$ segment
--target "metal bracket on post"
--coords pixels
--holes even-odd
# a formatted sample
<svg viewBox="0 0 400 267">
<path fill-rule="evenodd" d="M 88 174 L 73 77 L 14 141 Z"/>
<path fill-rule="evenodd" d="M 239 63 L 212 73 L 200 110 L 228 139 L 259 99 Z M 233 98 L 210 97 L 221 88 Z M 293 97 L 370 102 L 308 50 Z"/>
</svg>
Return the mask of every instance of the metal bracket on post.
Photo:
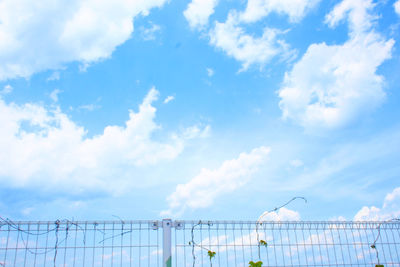
<svg viewBox="0 0 400 267">
<path fill-rule="evenodd" d="M 181 221 L 174 221 L 173 223 L 173 227 L 177 230 L 181 230 L 184 229 L 184 223 Z"/>
<path fill-rule="evenodd" d="M 160 221 L 153 221 L 150 223 L 150 227 L 153 229 L 151 230 L 158 230 L 158 228 L 162 226 Z"/>
<path fill-rule="evenodd" d="M 171 251 L 171 229 L 173 226 L 172 220 L 170 219 L 163 219 L 162 223 L 163 231 L 163 267 L 170 267 L 172 266 L 171 259 L 172 252 Z"/>
</svg>

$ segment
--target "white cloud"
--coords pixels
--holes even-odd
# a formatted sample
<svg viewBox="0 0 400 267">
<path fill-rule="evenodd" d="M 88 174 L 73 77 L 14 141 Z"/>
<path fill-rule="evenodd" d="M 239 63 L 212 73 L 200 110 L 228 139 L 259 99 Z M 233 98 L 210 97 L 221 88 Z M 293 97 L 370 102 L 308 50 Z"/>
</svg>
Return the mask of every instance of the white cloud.
<svg viewBox="0 0 400 267">
<path fill-rule="evenodd" d="M 13 91 L 13 87 L 10 85 L 8 84 L 4 86 L 2 91 L 0 92 L 3 96 L 4 95 L 11 93 Z"/>
<path fill-rule="evenodd" d="M 208 125 L 204 126 L 200 125 L 196 125 L 189 127 L 183 132 L 183 136 L 187 139 L 200 138 L 206 138 L 210 136 L 211 127 Z"/>
<path fill-rule="evenodd" d="M 240 15 L 240 19 L 244 22 L 255 22 L 259 20 L 273 12 L 280 14 L 288 15 L 291 22 L 297 22 L 301 20 L 305 15 L 307 11 L 314 7 L 320 0 L 255 0 L 248 0 L 246 10 Z"/>
<path fill-rule="evenodd" d="M 317 128 L 334 128 L 342 126 L 364 113 L 380 105 L 386 96 L 383 89 L 384 78 L 376 73 L 378 68 L 383 62 L 391 57 L 391 51 L 394 44 L 394 40 L 388 40 L 371 30 L 373 16 L 369 13 L 373 7 L 369 0 L 344 0 L 335 7 L 326 17 L 326 22 L 333 27 L 347 17 L 349 22 L 350 38 L 342 45 L 328 45 L 324 43 L 310 45 L 307 51 L 303 56 L 285 76 L 282 88 L 278 92 L 281 99 L 279 105 L 283 113 L 283 117 L 292 119 L 304 127 L 312 129 Z"/>
<path fill-rule="evenodd" d="M 54 71 L 47 79 L 47 81 L 52 81 L 59 80 L 60 78 L 60 72 L 58 71 Z"/>
<path fill-rule="evenodd" d="M 176 98 L 173 96 L 168 96 L 164 99 L 163 103 L 165 104 L 169 103 L 169 102 L 174 100 Z"/>
<path fill-rule="evenodd" d="M 211 77 L 214 75 L 214 70 L 211 68 L 206 68 L 207 74 L 210 78 Z"/>
<path fill-rule="evenodd" d="M 395 2 L 394 7 L 396 13 L 400 16 L 400 0 L 396 1 L 398 2 Z"/>
<path fill-rule="evenodd" d="M 161 212 L 164 215 L 171 215 L 178 216 L 184 212 L 188 208 L 192 209 L 203 208 L 210 206 L 218 196 L 231 192 L 241 187 L 249 180 L 251 175 L 257 171 L 258 167 L 265 162 L 270 151 L 270 149 L 266 147 L 260 147 L 255 149 L 254 149 L 249 153 L 241 153 L 237 159 L 229 160 L 225 161 L 219 168 L 214 170 L 202 169 L 201 173 L 185 184 L 179 184 L 171 195 L 167 198 L 169 205 L 169 210 Z"/>
<path fill-rule="evenodd" d="M 392 191 L 393 192 L 387 194 L 384 200 L 383 208 L 385 209 L 391 206 L 391 204 L 397 203 L 397 201 L 399 205 L 400 203 L 400 187 L 396 188 Z M 400 210 L 400 207 L 399 208 Z"/>
<path fill-rule="evenodd" d="M 215 27 L 210 32 L 210 44 L 225 51 L 227 55 L 232 57 L 241 62 L 242 62 L 242 70 L 246 70 L 251 65 L 255 64 L 263 66 L 267 63 L 274 57 L 278 55 L 282 55 L 285 57 L 289 57 L 293 56 L 293 51 L 290 50 L 288 45 L 284 41 L 277 38 L 282 32 L 276 29 L 269 28 L 265 28 L 262 36 L 257 38 L 247 34 L 244 29 L 238 26 L 239 20 L 238 16 L 236 12 L 230 12 L 226 22 L 222 23 L 218 22 L 215 23 Z"/>
<path fill-rule="evenodd" d="M 218 3 L 218 0 L 192 0 L 192 2 L 188 4 L 188 5 L 187 9 L 183 13 L 189 24 L 192 29 L 201 29 L 208 24 L 209 17 L 214 13 L 214 9 Z"/>
<path fill-rule="evenodd" d="M 54 102 L 58 102 L 58 94 L 62 92 L 61 90 L 57 89 L 56 89 L 52 91 L 49 96 Z"/>
<path fill-rule="evenodd" d="M 278 211 L 268 212 L 263 213 L 262 219 L 258 221 L 296 221 L 300 220 L 300 216 L 299 212 L 282 207 Z"/>
<path fill-rule="evenodd" d="M 397 187 L 390 193 L 386 195 L 382 208 L 380 208 L 373 206 L 369 207 L 365 206 L 357 212 L 357 213 L 354 217 L 354 221 L 384 221 L 396 218 L 399 218 L 400 214 L 400 187 Z"/>
<path fill-rule="evenodd" d="M 18 77 L 28 77 L 33 74 L 44 70 L 61 68 L 64 64 L 74 61 L 80 61 L 86 65 L 109 57 L 117 46 L 129 39 L 133 31 L 133 19 L 139 15 L 147 15 L 151 8 L 162 6 L 167 0 L 117 0 L 113 1 L 103 0 L 45 0 L 41 1 L 19 0 L 5 0 L 0 2 L 0 61 L 0 80 Z"/>
<path fill-rule="evenodd" d="M 154 40 L 156 39 L 156 33 L 160 31 L 161 29 L 161 27 L 159 25 L 151 23 L 151 27 L 147 28 L 141 27 L 141 31 L 142 37 L 145 41 Z"/>
<path fill-rule="evenodd" d="M 158 98 L 158 92 L 153 88 L 144 99 L 137 112 L 129 111 L 129 117 L 124 126 L 108 126 L 104 128 L 104 132 L 91 138 L 86 137 L 86 130 L 76 124 L 58 108 L 50 110 L 41 105 L 33 104 L 18 105 L 13 103 L 8 104 L 0 97 L 0 123 L 2 127 L 0 134 L 0 181 L 4 186 L 19 187 L 37 187 L 42 190 L 61 191 L 72 193 L 77 193 L 91 191 L 98 191 L 114 193 L 124 192 L 139 182 L 135 174 L 142 166 L 151 165 L 176 158 L 184 148 L 185 137 L 175 134 L 163 141 L 153 140 L 152 135 L 160 127 L 154 122 L 156 109 L 151 103 Z"/>
<path fill-rule="evenodd" d="M 372 25 L 372 23 L 375 17 L 371 13 L 374 7 L 374 5 L 371 0 L 344 0 L 336 5 L 330 13 L 326 15 L 325 22 L 332 28 L 338 25 L 338 23 L 346 19 L 346 16 L 349 24 L 350 34 L 358 34 L 369 31 Z"/>
<path fill-rule="evenodd" d="M 78 110 L 83 110 L 92 111 L 96 109 L 98 109 L 102 106 L 95 104 L 85 104 L 87 105 L 82 105 L 78 107 Z"/>
</svg>

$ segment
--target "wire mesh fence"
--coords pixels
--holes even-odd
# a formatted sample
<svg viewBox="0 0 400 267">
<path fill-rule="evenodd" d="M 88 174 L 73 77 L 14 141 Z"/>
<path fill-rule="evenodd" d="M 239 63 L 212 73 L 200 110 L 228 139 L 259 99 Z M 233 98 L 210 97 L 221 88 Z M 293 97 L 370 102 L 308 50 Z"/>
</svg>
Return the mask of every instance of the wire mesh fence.
<svg viewBox="0 0 400 267">
<path fill-rule="evenodd" d="M 175 257 L 175 266 L 249 266 L 250 261 L 256 262 L 261 261 L 263 266 L 348 266 L 373 266 L 377 265 L 392 266 L 400 266 L 400 223 L 396 222 L 260 222 L 214 221 L 195 222 L 185 222 L 184 229 L 174 231 Z M 216 252 L 211 258 L 209 253 Z"/>
<path fill-rule="evenodd" d="M 45 222 L 22 222 L 2 221 L 0 225 L 0 266 L 58 266 L 180 266 L 249 266 L 250 261 L 256 262 L 261 261 L 263 266 L 374 266 L 379 264 L 385 266 L 400 266 L 400 225 L 399 221 L 385 222 L 284 222 L 226 221 L 171 221 L 170 236 L 165 234 L 165 225 L 160 221 L 93 221 L 75 222 L 67 221 Z M 171 248 L 171 255 L 163 247 L 163 238 Z M 167 257 L 172 256 L 169 262 L 163 261 L 163 254 L 167 253 Z"/>
<path fill-rule="evenodd" d="M 133 221 L 83 222 L 60 221 L 52 222 L 16 222 L 6 221 L 1 224 L 0 231 L 0 266 L 11 266 L 15 267 L 30 266 L 101 266 L 161 266 L 161 257 L 159 252 L 162 248 L 162 237 L 158 228 L 154 226 L 154 221 Z"/>
</svg>

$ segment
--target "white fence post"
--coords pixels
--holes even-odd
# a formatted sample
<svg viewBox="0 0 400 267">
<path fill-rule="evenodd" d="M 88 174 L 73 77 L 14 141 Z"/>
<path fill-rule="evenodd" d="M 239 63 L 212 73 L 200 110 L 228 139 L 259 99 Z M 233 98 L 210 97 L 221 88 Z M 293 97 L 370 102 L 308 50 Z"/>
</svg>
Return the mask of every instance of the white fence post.
<svg viewBox="0 0 400 267">
<path fill-rule="evenodd" d="M 170 219 L 163 219 L 162 223 L 163 231 L 163 267 L 170 267 L 172 266 L 171 259 L 171 236 L 172 220 Z"/>
</svg>

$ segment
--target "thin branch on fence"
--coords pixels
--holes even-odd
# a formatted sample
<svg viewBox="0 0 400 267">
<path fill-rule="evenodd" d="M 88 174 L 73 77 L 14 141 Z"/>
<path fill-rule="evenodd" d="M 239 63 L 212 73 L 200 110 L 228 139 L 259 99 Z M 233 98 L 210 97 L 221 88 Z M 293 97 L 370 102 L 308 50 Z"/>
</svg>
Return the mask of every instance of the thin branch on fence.
<svg viewBox="0 0 400 267">
<path fill-rule="evenodd" d="M 256 227 L 255 229 L 257 238 L 258 254 L 258 258 L 261 259 L 261 251 L 260 253 L 261 246 L 263 246 L 267 247 L 268 243 L 264 240 L 260 240 L 259 235 L 258 229 L 261 224 L 262 226 L 262 221 L 263 217 L 272 212 L 278 211 L 289 204 L 297 199 L 303 199 L 307 204 L 307 200 L 305 197 L 297 196 L 295 197 L 294 197 L 282 205 L 271 210 L 264 212 L 258 219 L 256 223 Z"/>
<path fill-rule="evenodd" d="M 194 240 L 194 228 L 198 226 L 204 224 L 208 225 L 209 227 L 213 225 L 210 222 L 204 223 L 200 220 L 197 224 L 193 225 L 191 229 L 191 240 L 188 244 L 192 246 L 192 253 L 193 263 L 193 267 L 195 267 L 196 258 L 195 253 L 195 248 L 196 246 L 202 249 L 207 250 L 208 256 L 210 260 L 210 266 L 212 267 L 212 258 L 215 257 L 216 253 L 210 249 L 207 248 L 201 245 L 196 243 Z"/>
<path fill-rule="evenodd" d="M 56 238 L 54 249 L 55 250 L 54 255 L 53 261 L 54 265 L 54 267 L 56 267 L 56 262 L 58 251 L 58 233 L 60 225 L 60 221 L 58 220 L 54 223 L 56 224 L 56 228 L 55 232 Z"/>
<path fill-rule="evenodd" d="M 378 233 L 377 236 L 374 241 L 371 245 L 370 247 L 375 250 L 376 254 L 377 262 L 377 266 L 380 266 L 380 261 L 378 249 L 377 250 L 376 244 L 379 238 L 380 238 L 381 232 L 381 228 L 382 224 L 389 223 L 395 221 L 400 221 L 400 218 L 392 218 L 392 219 L 385 221 L 381 223 L 377 226 Z"/>
<path fill-rule="evenodd" d="M 19 232 L 23 233 L 27 235 L 38 236 L 47 235 L 52 232 L 55 232 L 55 245 L 50 248 L 45 248 L 45 250 L 40 252 L 32 251 L 29 247 L 28 241 L 25 241 L 24 237 L 21 233 L 21 238 L 25 249 L 29 252 L 34 255 L 41 255 L 46 254 L 53 250 L 54 250 L 54 254 L 53 261 L 55 267 L 58 251 L 58 247 L 62 244 L 67 240 L 70 225 L 75 225 L 80 230 L 84 232 L 84 236 L 82 241 L 84 245 L 86 242 L 86 231 L 79 224 L 74 222 L 67 219 L 60 220 L 56 220 L 54 223 L 55 227 L 42 232 L 38 231 L 37 232 L 29 231 L 23 229 L 17 224 L 8 218 L 4 219 L 4 218 L 0 216 L 0 221 L 3 222 L 3 225 L 7 225 L 11 228 Z M 64 222 L 66 225 L 65 229 L 66 235 L 60 242 L 58 234 L 60 230 L 65 230 L 61 226 Z M 96 230 L 101 231 L 95 228 Z"/>
</svg>

